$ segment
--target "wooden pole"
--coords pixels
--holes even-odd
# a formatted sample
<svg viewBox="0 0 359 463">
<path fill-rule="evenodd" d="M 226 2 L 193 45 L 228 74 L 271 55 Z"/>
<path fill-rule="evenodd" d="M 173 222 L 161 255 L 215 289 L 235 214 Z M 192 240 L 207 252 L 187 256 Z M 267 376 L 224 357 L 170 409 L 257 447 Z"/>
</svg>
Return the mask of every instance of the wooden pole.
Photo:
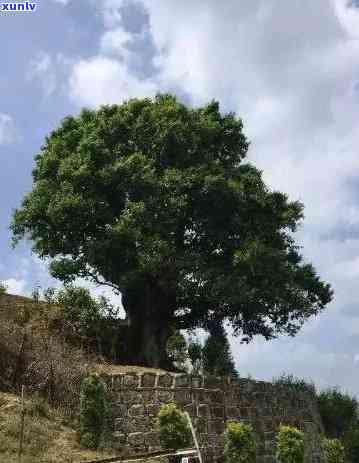
<svg viewBox="0 0 359 463">
<path fill-rule="evenodd" d="M 18 455 L 18 459 L 19 463 L 21 463 L 22 459 L 23 448 L 24 428 L 25 413 L 24 398 L 24 385 L 22 385 L 21 392 L 21 416 L 20 435 L 19 450 Z"/>
<path fill-rule="evenodd" d="M 197 453 L 199 461 L 199 463 L 203 463 L 201 454 L 198 442 L 194 428 L 192 422 L 191 418 L 188 412 L 185 412 L 190 428 L 195 446 Z"/>
</svg>

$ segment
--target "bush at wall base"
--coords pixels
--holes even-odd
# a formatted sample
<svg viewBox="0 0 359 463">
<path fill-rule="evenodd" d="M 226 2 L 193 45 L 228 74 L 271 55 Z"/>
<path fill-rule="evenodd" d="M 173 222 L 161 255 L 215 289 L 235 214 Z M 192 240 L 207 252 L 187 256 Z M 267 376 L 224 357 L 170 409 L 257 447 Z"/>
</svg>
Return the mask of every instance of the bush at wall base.
<svg viewBox="0 0 359 463">
<path fill-rule="evenodd" d="M 276 456 L 278 463 L 303 463 L 304 457 L 304 433 L 296 428 L 295 427 L 285 426 L 281 425 L 279 429 L 277 436 L 277 448 Z"/>
<path fill-rule="evenodd" d="M 191 433 L 187 419 L 183 412 L 180 411 L 174 403 L 169 403 L 171 404 L 162 405 L 158 414 L 157 421 L 157 427 L 161 444 L 164 449 L 174 449 L 172 450 L 184 449 L 190 445 L 191 445 Z"/>
<path fill-rule="evenodd" d="M 252 427 L 246 424 L 240 423 L 236 421 L 228 421 L 225 436 L 225 442 L 224 457 L 225 463 L 256 463 L 256 444 Z"/>
<path fill-rule="evenodd" d="M 327 463 L 344 463 L 345 461 L 345 450 L 343 445 L 339 439 L 324 439 L 323 444 L 324 452 L 326 459 Z"/>
<path fill-rule="evenodd" d="M 96 375 L 90 375 L 84 379 L 81 386 L 80 405 L 80 443 L 83 447 L 91 449 L 97 449 L 100 445 L 105 428 L 107 407 L 104 387 L 102 383 Z"/>
</svg>

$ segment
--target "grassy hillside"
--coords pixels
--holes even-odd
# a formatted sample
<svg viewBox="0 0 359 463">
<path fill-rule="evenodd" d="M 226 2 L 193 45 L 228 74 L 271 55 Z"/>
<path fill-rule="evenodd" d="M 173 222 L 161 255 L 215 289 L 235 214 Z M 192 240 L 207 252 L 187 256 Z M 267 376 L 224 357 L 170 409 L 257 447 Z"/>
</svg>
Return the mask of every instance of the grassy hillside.
<svg viewBox="0 0 359 463">
<path fill-rule="evenodd" d="M 95 452 L 81 449 L 77 441 L 76 431 L 62 424 L 61 416 L 41 403 L 36 401 L 27 400 L 25 422 L 23 463 L 72 463 L 104 458 L 115 455 L 110 452 Z M 17 456 L 19 445 L 19 439 L 21 412 L 21 406 L 19 397 L 5 393 L 0 393 L 0 461 L 8 463 L 17 462 Z"/>
<path fill-rule="evenodd" d="M 19 395 L 21 385 L 25 385 L 26 397 L 25 434 L 23 463 L 65 463 L 85 461 L 113 456 L 110 450 L 102 452 L 87 451 L 80 448 L 77 437 L 77 420 L 81 379 L 86 373 L 94 371 L 110 373 L 160 371 L 142 367 L 109 364 L 103 358 L 89 354 L 85 345 L 69 343 L 66 336 L 68 328 L 65 324 L 62 308 L 16 295 L 2 294 L 0 300 L 0 461 L 8 463 L 17 462 L 21 414 L 21 407 Z"/>
</svg>

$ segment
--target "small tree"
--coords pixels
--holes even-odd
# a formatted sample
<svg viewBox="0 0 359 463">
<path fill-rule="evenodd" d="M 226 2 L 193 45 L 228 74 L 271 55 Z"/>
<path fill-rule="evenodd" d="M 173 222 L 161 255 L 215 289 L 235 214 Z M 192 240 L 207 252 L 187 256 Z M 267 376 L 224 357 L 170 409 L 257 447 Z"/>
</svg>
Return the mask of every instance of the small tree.
<svg viewBox="0 0 359 463">
<path fill-rule="evenodd" d="M 277 459 L 279 463 L 303 463 L 304 455 L 304 433 L 294 427 L 286 426 L 280 426 L 279 432 L 277 436 Z"/>
<path fill-rule="evenodd" d="M 2 282 L 0 280 L 0 296 L 6 293 L 7 289 L 6 285 Z"/>
<path fill-rule="evenodd" d="M 255 463 L 256 459 L 256 446 L 252 426 L 234 421 L 230 421 L 227 425 L 225 436 L 225 447 L 224 454 L 226 463 Z"/>
<path fill-rule="evenodd" d="M 166 449 L 171 449 L 175 450 L 185 448 L 191 444 L 191 433 L 188 422 L 184 413 L 180 411 L 174 403 L 170 404 L 162 405 L 157 418 L 157 428 L 159 433 L 161 445 Z"/>
<path fill-rule="evenodd" d="M 222 324 L 219 324 L 210 328 L 210 334 L 206 340 L 203 349 L 203 369 L 205 373 L 217 376 L 229 376 L 238 377 L 238 376 L 230 349 L 230 347 L 225 330 Z"/>
<path fill-rule="evenodd" d="M 174 366 L 181 370 L 186 370 L 186 361 L 188 358 L 187 349 L 187 345 L 186 340 L 182 333 L 177 331 L 168 339 L 167 346 L 167 353 L 170 361 L 174 362 Z"/>
<path fill-rule="evenodd" d="M 327 461 L 327 463 L 344 463 L 345 461 L 345 452 L 344 447 L 340 440 L 338 439 L 324 439 L 323 445 L 324 449 L 325 456 Z"/>
<path fill-rule="evenodd" d="M 192 367 L 192 373 L 194 374 L 200 374 L 203 366 L 203 350 L 202 346 L 200 342 L 196 340 L 190 339 L 188 346 L 188 357 L 191 363 Z"/>
<path fill-rule="evenodd" d="M 318 396 L 318 404 L 326 435 L 330 438 L 337 438 L 341 439 L 350 428 L 358 422 L 358 402 L 356 398 L 342 392 L 336 388 L 332 388 L 321 392 Z"/>
<path fill-rule="evenodd" d="M 102 383 L 96 375 L 90 375 L 83 380 L 81 388 L 80 403 L 80 442 L 83 447 L 91 449 L 97 449 L 99 446 L 105 430 L 107 410 L 104 387 Z"/>
</svg>

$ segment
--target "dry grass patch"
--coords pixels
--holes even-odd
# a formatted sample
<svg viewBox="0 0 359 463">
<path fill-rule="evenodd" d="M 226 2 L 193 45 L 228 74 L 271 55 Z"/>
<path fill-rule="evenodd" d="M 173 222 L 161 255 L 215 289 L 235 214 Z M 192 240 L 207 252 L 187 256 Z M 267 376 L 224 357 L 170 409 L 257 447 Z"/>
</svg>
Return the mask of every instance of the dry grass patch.
<svg viewBox="0 0 359 463">
<path fill-rule="evenodd" d="M 79 446 L 75 430 L 63 425 L 61 415 L 50 409 L 44 404 L 37 400 L 26 400 L 26 408 L 24 442 L 24 450 L 22 463 L 75 463 L 114 456 L 111 451 L 97 452 L 84 450 Z M 16 463 L 19 445 L 19 441 L 21 409 L 20 399 L 13 395 L 0 393 L 0 461 L 8 463 Z"/>
</svg>

